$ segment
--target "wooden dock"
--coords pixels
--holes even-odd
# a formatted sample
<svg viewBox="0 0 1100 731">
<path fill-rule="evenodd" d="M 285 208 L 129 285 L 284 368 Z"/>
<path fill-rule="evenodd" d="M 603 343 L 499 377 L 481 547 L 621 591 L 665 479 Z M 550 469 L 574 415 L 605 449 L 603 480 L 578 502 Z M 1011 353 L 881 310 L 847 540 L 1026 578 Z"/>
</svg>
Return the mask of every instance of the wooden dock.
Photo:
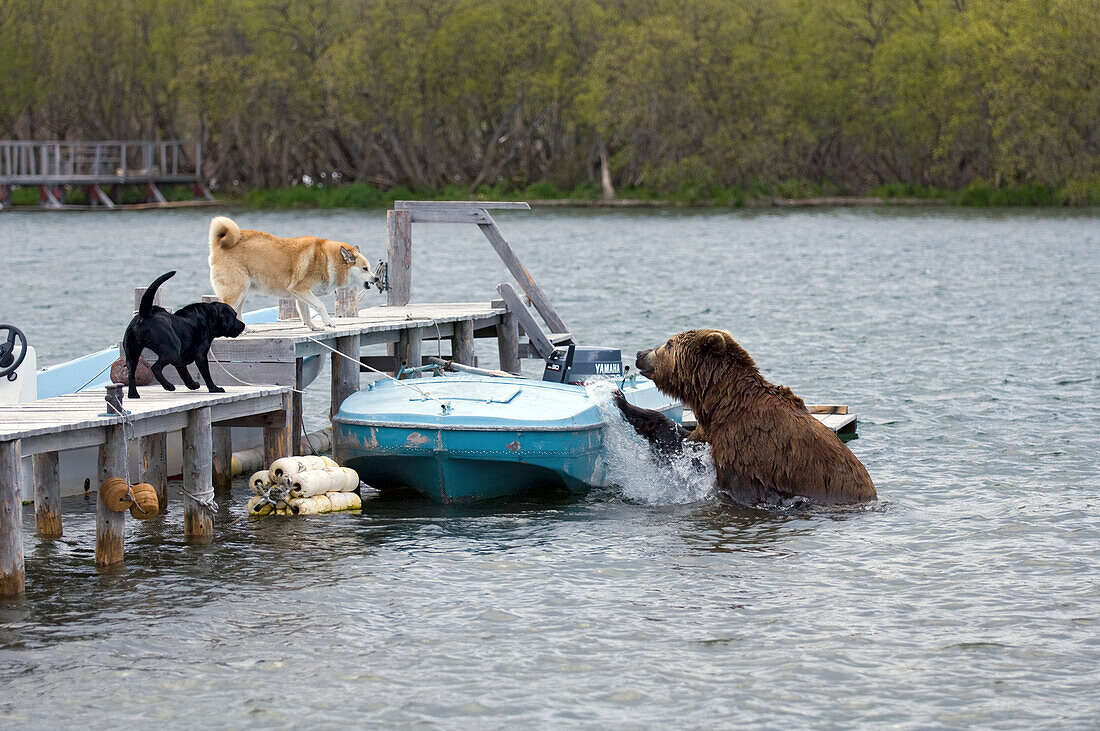
<svg viewBox="0 0 1100 731">
<path fill-rule="evenodd" d="M 424 358 L 441 354 L 458 363 L 475 366 L 474 338 L 497 338 L 500 370 L 517 373 L 520 369 L 517 324 L 511 313 L 500 303 L 479 303 L 430 303 L 393 307 L 385 306 L 360 309 L 355 316 L 334 316 L 335 327 L 317 331 L 305 327 L 297 316 L 273 323 L 253 325 L 237 339 L 217 339 L 211 349 L 211 374 L 219 385 L 230 383 L 269 384 L 294 387 L 291 409 L 293 429 L 292 452 L 301 453 L 303 378 L 305 358 L 328 357 L 331 363 L 330 416 L 336 412 L 343 400 L 360 388 L 360 373 L 369 370 L 396 374 L 403 365 L 422 366 Z M 231 445 L 220 431 L 215 442 L 215 485 L 227 488 L 231 481 L 230 464 Z M 370 347 L 388 346 L 389 353 L 367 354 Z M 163 373 L 175 383 L 179 379 L 169 368 Z"/>
<path fill-rule="evenodd" d="M 290 455 L 290 390 L 279 386 L 247 387 L 226 385 L 226 393 L 214 394 L 203 391 L 163 391 L 160 387 L 144 389 L 141 400 L 124 400 L 125 415 L 107 415 L 108 407 L 103 389 L 25 403 L 0 406 L 0 596 L 18 595 L 24 592 L 24 567 L 22 547 L 20 463 L 23 456 L 34 456 L 36 533 L 42 538 L 51 539 L 62 535 L 57 452 L 98 445 L 100 482 L 111 476 L 125 478 L 129 483 L 148 482 L 156 488 L 162 511 L 167 503 L 164 439 L 168 432 L 182 430 L 184 441 L 183 485 L 185 534 L 190 541 L 209 542 L 213 535 L 212 478 L 213 429 L 237 426 L 263 427 L 265 456 L 268 461 Z M 108 566 L 122 561 L 125 513 L 112 512 L 98 500 L 95 557 L 96 566 Z M 141 475 L 128 475 L 127 443 L 136 439 L 142 442 Z"/>
<path fill-rule="evenodd" d="M 28 141 L 0 140 L 0 211 L 12 209 L 12 186 L 37 187 L 39 191 L 39 207 L 53 209 L 76 209 L 99 208 L 104 210 L 205 205 L 217 202 L 202 180 L 202 143 L 179 141 Z M 167 201 L 158 185 L 191 185 L 195 201 Z M 118 193 L 120 186 L 144 186 L 145 202 L 121 204 Z M 89 201 L 88 205 L 75 205 L 65 202 L 66 190 L 81 189 Z"/>
<path fill-rule="evenodd" d="M 332 365 L 330 415 L 334 414 L 346 397 L 358 390 L 360 371 L 369 370 L 397 373 L 402 366 L 419 367 L 427 357 L 442 355 L 443 340 L 449 344 L 448 358 L 460 364 L 475 365 L 475 338 L 496 338 L 500 371 L 519 374 L 521 357 L 546 357 L 548 347 L 571 341 L 572 336 L 528 270 L 524 266 L 489 213 L 493 209 L 527 210 L 528 204 L 516 202 L 429 202 L 399 201 L 387 215 L 388 243 L 385 270 L 387 306 L 359 308 L 355 289 L 336 290 L 334 327 L 313 331 L 302 323 L 291 300 L 280 301 L 280 322 L 254 325 L 238 338 L 217 340 L 211 350 L 215 380 L 219 371 L 245 382 L 293 386 L 292 413 L 294 454 L 300 453 L 302 376 L 305 358 L 329 355 Z M 508 282 L 496 288 L 505 299 L 478 303 L 410 303 L 412 275 L 412 223 L 470 223 L 478 226 L 527 297 L 523 301 Z M 219 433 L 215 439 L 215 484 L 223 488 L 231 483 L 227 438 Z M 525 304 L 529 302 L 551 332 L 544 334 Z M 385 346 L 385 354 L 368 354 L 363 351 L 372 346 Z M 529 337 L 530 343 L 520 343 L 521 333 Z"/>
</svg>

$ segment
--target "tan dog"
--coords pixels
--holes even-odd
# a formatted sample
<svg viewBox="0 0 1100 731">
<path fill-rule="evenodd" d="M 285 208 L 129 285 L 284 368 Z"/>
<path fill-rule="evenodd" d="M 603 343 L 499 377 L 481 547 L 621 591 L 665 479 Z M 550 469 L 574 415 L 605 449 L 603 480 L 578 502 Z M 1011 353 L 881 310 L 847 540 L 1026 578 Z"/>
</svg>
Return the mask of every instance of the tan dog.
<svg viewBox="0 0 1100 731">
<path fill-rule="evenodd" d="M 240 315 L 245 299 L 251 291 L 258 291 L 277 296 L 294 298 L 303 323 L 314 330 L 323 329 L 312 324 L 309 307 L 316 309 L 325 326 L 335 326 L 324 304 L 314 292 L 323 294 L 337 287 L 360 286 L 367 287 L 378 281 L 368 262 L 359 249 L 342 242 L 313 237 L 283 238 L 259 231 L 240 229 L 236 223 L 227 217 L 219 216 L 212 220 L 209 234 L 210 254 L 209 258 L 210 280 L 215 293 L 221 301 L 230 304 Z"/>
</svg>

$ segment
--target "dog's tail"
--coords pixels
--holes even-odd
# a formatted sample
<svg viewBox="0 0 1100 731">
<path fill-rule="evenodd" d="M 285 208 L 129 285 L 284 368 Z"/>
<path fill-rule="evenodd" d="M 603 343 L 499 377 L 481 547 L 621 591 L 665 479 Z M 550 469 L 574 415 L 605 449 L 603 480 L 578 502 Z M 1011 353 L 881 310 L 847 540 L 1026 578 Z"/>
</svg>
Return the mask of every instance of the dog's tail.
<svg viewBox="0 0 1100 731">
<path fill-rule="evenodd" d="M 144 292 L 141 300 L 138 313 L 141 317 L 146 317 L 151 314 L 154 301 L 157 290 L 162 283 L 173 276 L 177 272 L 174 270 L 166 273 L 157 278 Z"/>
<path fill-rule="evenodd" d="M 211 249 L 218 247 L 225 249 L 229 249 L 236 245 L 240 238 L 240 230 L 238 225 L 234 221 L 227 217 L 223 216 L 219 216 L 212 219 L 209 234 L 209 242 Z"/>
</svg>

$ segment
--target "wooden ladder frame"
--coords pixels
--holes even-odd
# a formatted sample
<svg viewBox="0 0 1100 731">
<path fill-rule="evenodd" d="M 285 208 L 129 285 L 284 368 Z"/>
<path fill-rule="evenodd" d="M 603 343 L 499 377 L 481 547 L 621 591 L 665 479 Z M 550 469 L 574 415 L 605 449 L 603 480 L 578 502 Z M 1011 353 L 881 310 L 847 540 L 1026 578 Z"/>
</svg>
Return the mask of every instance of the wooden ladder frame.
<svg viewBox="0 0 1100 731">
<path fill-rule="evenodd" d="M 514 312 L 520 325 L 532 343 L 525 353 L 529 357 L 548 358 L 554 346 L 574 342 L 571 333 L 547 297 L 522 263 L 488 210 L 531 210 L 527 202 L 442 201 L 395 201 L 394 209 L 387 213 L 388 246 L 387 253 L 387 305 L 396 306 L 408 305 L 411 289 L 412 247 L 411 224 L 416 223 L 470 223 L 478 226 L 517 282 L 531 304 L 549 329 L 549 334 L 542 331 L 510 284 L 502 283 L 498 289 L 510 311 Z"/>
</svg>

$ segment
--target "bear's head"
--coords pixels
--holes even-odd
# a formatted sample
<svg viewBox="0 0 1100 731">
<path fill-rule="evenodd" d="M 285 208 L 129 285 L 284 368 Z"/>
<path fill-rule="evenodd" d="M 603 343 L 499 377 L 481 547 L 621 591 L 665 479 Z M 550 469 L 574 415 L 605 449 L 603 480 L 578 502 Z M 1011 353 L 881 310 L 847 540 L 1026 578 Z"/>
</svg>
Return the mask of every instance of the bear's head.
<svg viewBox="0 0 1100 731">
<path fill-rule="evenodd" d="M 750 372 L 754 374 L 758 372 L 752 358 L 733 338 L 729 332 L 715 329 L 699 329 L 682 332 L 673 336 L 663 345 L 636 353 L 636 368 L 645 376 L 652 379 L 660 390 L 690 404 L 696 404 L 707 387 L 730 376 L 730 369 Z"/>
</svg>

